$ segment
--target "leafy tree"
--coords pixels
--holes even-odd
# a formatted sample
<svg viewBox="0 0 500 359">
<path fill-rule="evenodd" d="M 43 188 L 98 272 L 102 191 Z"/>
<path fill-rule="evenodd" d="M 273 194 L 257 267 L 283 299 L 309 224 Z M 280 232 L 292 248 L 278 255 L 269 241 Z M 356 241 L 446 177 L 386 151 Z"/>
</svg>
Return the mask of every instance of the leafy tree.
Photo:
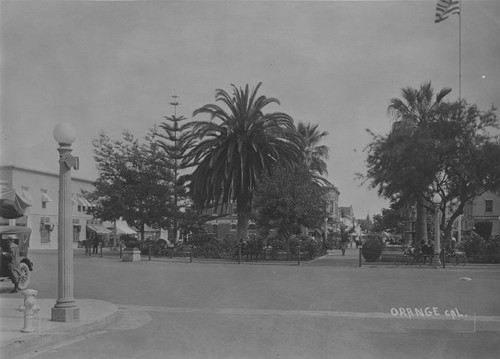
<svg viewBox="0 0 500 359">
<path fill-rule="evenodd" d="M 206 207 L 213 203 L 229 204 L 231 200 L 236 200 L 238 221 L 237 233 L 238 239 L 247 238 L 248 228 L 254 189 L 258 178 L 263 174 L 268 173 L 273 165 L 278 162 L 288 165 L 299 163 L 302 157 L 300 150 L 301 139 L 295 130 L 292 118 L 287 114 L 280 112 L 263 113 L 264 108 L 272 103 L 280 104 L 277 99 L 257 95 L 261 82 L 250 92 L 248 85 L 243 89 L 232 85 L 233 91 L 232 95 L 221 89 L 216 90 L 215 100 L 225 105 L 228 111 L 216 104 L 208 104 L 196 110 L 193 115 L 206 114 L 210 115 L 210 121 L 192 121 L 189 127 L 192 132 L 187 140 L 194 143 L 186 158 L 186 162 L 197 166 L 192 174 L 190 188 L 195 204 Z"/>
<path fill-rule="evenodd" d="M 121 161 L 110 138 L 105 134 L 102 131 L 97 138 L 93 139 L 94 153 L 94 158 L 96 162 L 99 175 L 94 184 L 95 191 L 91 192 L 83 191 L 84 196 L 91 201 L 95 206 L 88 208 L 88 213 L 93 215 L 94 218 L 98 218 L 104 221 L 115 221 L 124 215 L 124 208 L 122 187 L 120 182 L 118 181 L 120 169 L 123 165 L 119 162 Z"/>
<path fill-rule="evenodd" d="M 99 174 L 98 178 L 94 184 L 95 188 L 94 192 L 88 192 L 84 194 L 97 205 L 89 210 L 95 217 L 104 220 L 115 220 L 121 217 L 130 225 L 140 229 L 142 240 L 144 236 L 144 226 L 148 225 L 163 228 L 167 227 L 171 218 L 173 193 L 172 184 L 173 177 L 171 171 L 165 166 L 161 151 L 153 139 L 154 129 L 145 138 L 145 143 L 141 144 L 130 132 L 123 132 L 123 140 L 112 141 L 108 136 L 101 132 L 99 136 L 93 140 L 94 156 Z"/>
<path fill-rule="evenodd" d="M 447 103 L 431 126 L 431 133 L 434 143 L 434 151 L 436 155 L 438 166 L 431 183 L 431 190 L 441 197 L 439 210 L 445 214 L 447 209 L 449 214 L 441 216 L 441 228 L 445 233 L 446 240 L 450 240 L 453 222 L 461 215 L 466 204 L 475 198 L 487 192 L 498 192 L 500 188 L 500 143 L 497 136 L 491 134 L 500 128 L 494 107 L 487 111 L 482 111 L 475 105 L 469 105 L 463 100 L 452 103 Z"/>
<path fill-rule="evenodd" d="M 205 223 L 212 218 L 208 215 L 200 215 L 192 206 L 188 206 L 178 213 L 178 227 L 181 232 L 185 235 L 194 235 L 203 234 L 206 232 Z"/>
<path fill-rule="evenodd" d="M 374 141 L 368 146 L 369 150 L 367 161 L 367 177 L 370 178 L 372 187 L 378 187 L 379 195 L 386 197 L 398 206 L 406 220 L 409 220 L 411 209 L 416 199 L 420 197 L 421 207 L 425 203 L 424 199 L 437 167 L 437 155 L 432 149 L 434 144 L 426 127 L 422 127 L 410 130 L 403 126 L 392 130 L 387 136 L 374 136 Z M 421 221 L 425 212 L 421 209 L 418 213 Z M 428 226 L 420 225 L 420 232 Z"/>
<path fill-rule="evenodd" d="M 312 228 L 321 226 L 326 213 L 326 201 L 324 193 L 324 189 L 314 182 L 311 174 L 305 167 L 296 167 L 292 170 L 284 166 L 274 166 L 272 173 L 264 174 L 259 181 L 256 188 L 254 205 L 256 224 L 268 229 L 277 229 L 278 233 L 287 237 L 294 234 L 299 234 L 301 230 L 301 226 Z"/>
<path fill-rule="evenodd" d="M 370 218 L 368 214 L 367 217 L 367 218 L 358 221 L 360 228 L 363 232 L 371 232 L 373 229 L 373 223 Z"/>
<path fill-rule="evenodd" d="M 389 197 L 395 198 L 402 193 L 417 193 L 422 202 L 433 208 L 432 197 L 436 192 L 441 198 L 440 209 L 444 214 L 446 209 L 452 209 L 448 216 L 442 215 L 441 228 L 445 231 L 446 239 L 450 238 L 453 223 L 463 211 L 467 202 L 487 191 L 497 191 L 500 186 L 500 145 L 497 138 L 489 134 L 489 130 L 498 129 L 498 122 L 493 108 L 486 112 L 482 112 L 474 105 L 469 105 L 464 101 L 450 103 L 442 103 L 427 124 L 413 129 L 410 136 L 407 129 L 399 129 L 384 137 L 378 137 L 369 145 L 368 168 L 368 176 L 372 181 L 372 185 L 379 186 L 379 193 Z"/>
<path fill-rule="evenodd" d="M 392 202 L 390 208 L 384 208 L 381 210 L 381 214 L 373 215 L 373 231 L 375 232 L 390 231 L 396 234 L 403 234 L 405 230 L 405 222 L 406 218 L 400 213 L 402 212 L 397 206 L 397 202 Z"/>
<path fill-rule="evenodd" d="M 425 129 L 438 111 L 442 100 L 451 92 L 451 88 L 444 88 L 434 95 L 434 91 L 429 81 L 421 85 L 419 89 L 415 89 L 410 87 L 403 88 L 401 98 L 392 98 L 388 107 L 388 113 L 394 116 L 396 120 L 394 124 L 395 129 L 402 129 L 412 137 L 417 129 L 421 128 Z M 416 221 L 417 242 L 427 241 L 426 208 L 426 204 L 422 194 L 426 192 L 425 181 L 415 186 L 412 191 L 404 191 L 401 193 L 404 200 L 411 202 L 416 201 L 417 212 Z M 415 163 L 418 171 L 419 163 Z M 413 149 L 418 151 L 418 147 Z"/>
</svg>

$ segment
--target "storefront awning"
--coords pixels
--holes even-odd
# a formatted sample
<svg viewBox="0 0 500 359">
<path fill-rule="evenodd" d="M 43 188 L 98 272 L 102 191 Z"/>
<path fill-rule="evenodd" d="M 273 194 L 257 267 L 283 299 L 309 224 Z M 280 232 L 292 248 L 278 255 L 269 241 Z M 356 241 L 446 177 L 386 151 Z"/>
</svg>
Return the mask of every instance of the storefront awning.
<svg viewBox="0 0 500 359">
<path fill-rule="evenodd" d="M 42 193 L 42 202 L 52 202 L 52 200 L 48 195 L 47 193 L 43 192 Z"/>
<path fill-rule="evenodd" d="M 126 225 L 121 224 L 117 224 L 116 226 L 117 234 L 126 234 L 137 235 L 137 232 L 132 229 Z M 112 233 L 113 232 L 113 228 L 108 227 L 109 231 L 110 229 Z"/>
<path fill-rule="evenodd" d="M 89 203 L 85 198 L 84 198 L 80 196 L 77 197 L 78 203 L 81 206 L 87 207 L 91 207 L 90 201 Z"/>
<path fill-rule="evenodd" d="M 0 216 L 7 219 L 13 219 L 23 217 L 29 206 L 31 206 L 33 201 L 32 198 L 27 191 L 23 189 L 21 192 L 18 192 L 14 189 L 6 185 L 0 185 Z"/>
<path fill-rule="evenodd" d="M 87 229 L 98 234 L 110 234 L 111 232 L 110 230 L 105 227 L 101 225 L 95 224 L 87 224 Z"/>
</svg>

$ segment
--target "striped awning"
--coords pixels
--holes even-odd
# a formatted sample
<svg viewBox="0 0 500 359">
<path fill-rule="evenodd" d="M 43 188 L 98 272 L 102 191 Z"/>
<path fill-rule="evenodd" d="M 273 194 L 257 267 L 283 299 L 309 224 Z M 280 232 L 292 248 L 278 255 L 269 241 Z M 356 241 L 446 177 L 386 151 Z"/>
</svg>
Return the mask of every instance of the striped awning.
<svg viewBox="0 0 500 359">
<path fill-rule="evenodd" d="M 88 207 L 92 207 L 92 206 L 89 201 L 88 201 L 84 198 L 80 196 L 77 197 L 78 203 L 81 206 Z"/>
<path fill-rule="evenodd" d="M 117 233 L 120 234 L 128 234 L 137 235 L 137 232 L 132 229 L 126 225 L 117 224 L 116 229 L 117 227 Z"/>
<path fill-rule="evenodd" d="M 87 224 L 87 229 L 98 234 L 110 234 L 111 232 L 111 231 L 102 225 L 96 224 Z"/>
</svg>

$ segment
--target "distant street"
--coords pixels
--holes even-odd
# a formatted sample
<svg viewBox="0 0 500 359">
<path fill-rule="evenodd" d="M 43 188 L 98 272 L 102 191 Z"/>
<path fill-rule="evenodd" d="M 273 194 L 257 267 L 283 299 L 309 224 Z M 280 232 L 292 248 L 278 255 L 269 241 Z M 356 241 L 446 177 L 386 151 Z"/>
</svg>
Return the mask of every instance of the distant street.
<svg viewBox="0 0 500 359">
<path fill-rule="evenodd" d="M 358 251 L 351 249 L 343 257 L 338 250 L 323 258 L 297 266 L 295 262 L 275 264 L 267 263 L 242 263 L 195 261 L 163 258 L 131 263 L 122 262 L 116 257 L 85 257 L 79 248 L 75 253 L 75 298 L 93 298 L 111 302 L 119 307 L 122 316 L 119 321 L 101 331 L 69 342 L 39 354 L 34 358 L 306 358 L 496 358 L 498 354 L 498 337 L 500 333 L 500 266 L 473 266 L 436 269 L 431 267 L 378 265 L 357 266 Z M 36 266 L 30 287 L 39 290 L 39 298 L 57 298 L 57 252 L 33 252 L 32 256 Z M 7 297 L 8 283 L 2 283 L 0 297 Z"/>
</svg>

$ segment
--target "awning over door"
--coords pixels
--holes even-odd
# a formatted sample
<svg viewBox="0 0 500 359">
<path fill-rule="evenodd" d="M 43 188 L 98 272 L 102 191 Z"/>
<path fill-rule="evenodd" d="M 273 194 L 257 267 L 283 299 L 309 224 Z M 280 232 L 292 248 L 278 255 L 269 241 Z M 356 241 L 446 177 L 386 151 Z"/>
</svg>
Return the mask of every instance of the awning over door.
<svg viewBox="0 0 500 359">
<path fill-rule="evenodd" d="M 111 232 L 111 231 L 102 225 L 94 224 L 87 224 L 87 229 L 97 234 L 103 235 L 104 234 L 110 234 Z"/>
</svg>

